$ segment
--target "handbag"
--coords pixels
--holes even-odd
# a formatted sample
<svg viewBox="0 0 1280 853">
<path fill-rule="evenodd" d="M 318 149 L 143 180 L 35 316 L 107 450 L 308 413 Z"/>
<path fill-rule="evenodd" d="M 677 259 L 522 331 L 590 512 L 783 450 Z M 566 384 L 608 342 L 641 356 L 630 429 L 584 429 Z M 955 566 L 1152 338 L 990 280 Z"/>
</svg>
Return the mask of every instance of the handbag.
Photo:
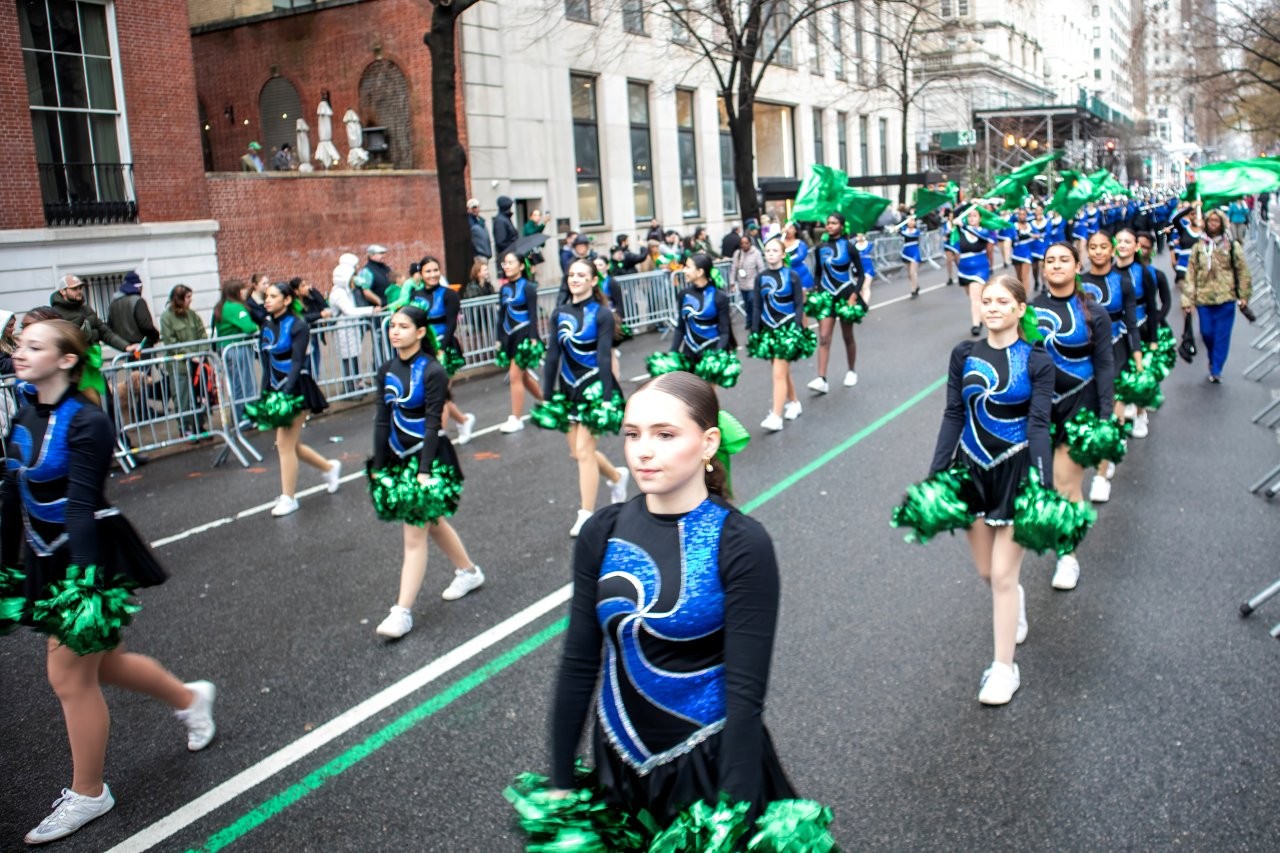
<svg viewBox="0 0 1280 853">
<path fill-rule="evenodd" d="M 1177 348 L 1177 352 L 1180 357 L 1189 364 L 1193 362 L 1194 358 L 1197 353 L 1192 315 L 1188 313 L 1184 319 L 1184 328 L 1180 342 Z"/>
<path fill-rule="evenodd" d="M 1235 242 L 1234 240 L 1230 242 L 1229 254 L 1233 280 L 1233 295 L 1241 313 L 1249 323 L 1254 323 L 1257 317 L 1248 304 L 1240 304 L 1238 272 L 1235 265 L 1235 254 L 1234 250 Z"/>
</svg>

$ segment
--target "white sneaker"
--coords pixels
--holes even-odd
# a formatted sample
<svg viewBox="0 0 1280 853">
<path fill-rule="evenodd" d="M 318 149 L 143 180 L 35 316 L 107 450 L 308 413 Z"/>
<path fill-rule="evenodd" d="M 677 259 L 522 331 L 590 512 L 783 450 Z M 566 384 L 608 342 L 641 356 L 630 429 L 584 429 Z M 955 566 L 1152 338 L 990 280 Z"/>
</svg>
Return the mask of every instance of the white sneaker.
<svg viewBox="0 0 1280 853">
<path fill-rule="evenodd" d="M 102 794 L 96 798 L 84 796 L 64 788 L 61 795 L 52 805 L 53 812 L 25 836 L 25 843 L 33 845 L 42 844 L 63 838 L 73 833 L 90 821 L 107 813 L 113 808 L 115 802 L 108 787 L 104 784 Z"/>
<path fill-rule="evenodd" d="M 525 427 L 524 421 L 520 418 L 514 415 L 510 415 L 506 421 L 499 427 L 499 431 L 506 434 L 511 434 L 523 430 Z"/>
<path fill-rule="evenodd" d="M 857 384 L 858 378 L 856 371 L 850 370 L 846 372 L 843 382 L 844 387 L 852 387 Z"/>
<path fill-rule="evenodd" d="M 1072 590 L 1077 586 L 1080 570 L 1079 562 L 1074 555 L 1068 554 L 1058 558 L 1056 570 L 1051 582 L 1052 588 L 1060 590 Z"/>
<path fill-rule="evenodd" d="M 979 702 L 986 705 L 1003 705 L 1009 702 L 1020 685 L 1020 677 L 1017 663 L 1011 666 L 998 662 L 992 662 L 989 668 L 984 672 L 980 687 Z"/>
<path fill-rule="evenodd" d="M 480 566 L 474 566 L 469 570 L 455 569 L 455 576 L 448 587 L 442 593 L 442 599 L 449 601 L 457 600 L 483 585 L 485 578 Z"/>
<path fill-rule="evenodd" d="M 1144 412 L 1137 415 L 1135 419 L 1132 434 L 1133 438 L 1146 438 L 1149 434 L 1149 426 L 1147 413 Z"/>
<path fill-rule="evenodd" d="M 807 386 L 809 389 L 818 393 L 824 394 L 828 393 L 829 389 L 828 383 L 826 379 L 822 377 L 816 377 L 815 379 L 809 382 Z"/>
<path fill-rule="evenodd" d="M 339 490 L 342 467 L 342 462 L 339 460 L 330 460 L 330 467 L 323 474 L 327 492 L 333 494 Z"/>
<path fill-rule="evenodd" d="M 1105 475 L 1105 479 L 1109 481 L 1113 480 L 1117 467 L 1114 463 L 1108 463 L 1107 471 Z"/>
<path fill-rule="evenodd" d="M 203 680 L 184 685 L 196 696 L 189 708 L 175 712 L 175 716 L 184 723 L 188 731 L 188 749 L 192 752 L 203 750 L 213 739 L 217 729 L 213 717 L 213 707 L 216 696 L 216 687 L 210 682 Z"/>
<path fill-rule="evenodd" d="M 1028 625 L 1026 616 L 1025 597 L 1024 589 L 1020 583 L 1018 587 L 1019 607 L 1019 611 L 1018 620 L 1015 637 L 1016 643 L 1020 645 L 1025 641 L 1028 631 Z"/>
<path fill-rule="evenodd" d="M 802 405 L 799 399 L 785 403 L 783 411 L 783 418 L 787 420 L 795 420 L 803 413 Z"/>
<path fill-rule="evenodd" d="M 272 509 L 270 513 L 274 517 L 281 517 L 289 515 L 295 512 L 299 509 L 299 504 L 295 497 L 286 495 L 281 495 Z"/>
<path fill-rule="evenodd" d="M 1134 421 L 1137 415 L 1137 409 L 1136 404 L 1130 403 L 1124 405 L 1123 412 L 1123 416 L 1125 420 Z"/>
<path fill-rule="evenodd" d="M 627 499 L 627 489 L 630 478 L 629 469 L 623 468 L 619 470 L 619 479 L 615 482 L 609 484 L 609 488 L 611 503 L 615 504 L 624 503 Z"/>
<path fill-rule="evenodd" d="M 380 636 L 390 639 L 398 639 L 404 636 L 412 630 L 413 621 L 410 609 L 397 606 L 392 607 L 388 616 L 376 627 L 376 633 Z"/>
<path fill-rule="evenodd" d="M 772 412 L 771 411 L 760 424 L 763 429 L 770 432 L 776 432 L 781 431 L 784 427 L 784 422 L 782 417 Z"/>
<path fill-rule="evenodd" d="M 1090 501 L 1096 503 L 1101 503 L 1109 501 L 1111 492 L 1111 482 L 1104 476 L 1095 475 L 1092 481 L 1089 496 Z"/>
<path fill-rule="evenodd" d="M 472 437 L 472 433 L 476 422 L 476 415 L 468 413 L 458 425 L 457 429 L 458 431 L 457 444 L 462 445 L 468 444 Z"/>
<path fill-rule="evenodd" d="M 577 519 L 571 529 L 569 534 L 571 538 L 576 538 L 585 522 L 592 516 L 592 512 L 584 509 L 579 509 L 577 515 Z"/>
</svg>

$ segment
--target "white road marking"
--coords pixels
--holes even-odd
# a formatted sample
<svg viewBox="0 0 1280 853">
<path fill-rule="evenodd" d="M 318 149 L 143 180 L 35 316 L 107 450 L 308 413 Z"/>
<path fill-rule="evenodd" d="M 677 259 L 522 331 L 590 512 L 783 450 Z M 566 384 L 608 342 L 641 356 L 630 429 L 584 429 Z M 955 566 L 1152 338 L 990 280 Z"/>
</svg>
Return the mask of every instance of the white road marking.
<svg viewBox="0 0 1280 853">
<path fill-rule="evenodd" d="M 543 616 L 568 602 L 572 592 L 572 584 L 567 584 L 500 623 L 481 633 L 279 750 L 111 848 L 107 853 L 134 853 L 147 850 L 289 767 L 330 742 L 478 655 Z"/>
</svg>

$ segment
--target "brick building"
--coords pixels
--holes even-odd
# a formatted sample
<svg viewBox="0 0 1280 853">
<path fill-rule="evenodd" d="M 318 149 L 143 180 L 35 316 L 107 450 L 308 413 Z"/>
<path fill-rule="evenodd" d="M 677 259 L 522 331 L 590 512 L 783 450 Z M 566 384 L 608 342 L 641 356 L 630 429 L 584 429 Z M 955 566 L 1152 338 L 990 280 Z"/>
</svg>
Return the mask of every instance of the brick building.
<svg viewBox="0 0 1280 853">
<path fill-rule="evenodd" d="M 0 3 L 0 70 L 0 103 L 0 144 L 9 155 L 0 200 L 0 307 L 20 311 L 46 302 L 57 278 L 70 271 L 90 283 L 90 299 L 102 307 L 126 271 L 138 269 L 157 314 L 173 284 L 185 283 L 204 293 L 217 292 L 216 222 L 212 220 L 203 168 L 186 9 L 168 0 L 62 0 L 16 0 Z"/>
</svg>

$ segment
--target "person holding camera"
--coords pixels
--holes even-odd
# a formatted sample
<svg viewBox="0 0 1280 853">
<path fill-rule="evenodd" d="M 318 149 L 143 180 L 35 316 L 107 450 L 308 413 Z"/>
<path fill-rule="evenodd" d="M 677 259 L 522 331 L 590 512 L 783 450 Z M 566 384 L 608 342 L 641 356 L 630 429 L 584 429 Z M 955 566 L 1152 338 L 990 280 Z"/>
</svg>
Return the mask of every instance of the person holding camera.
<svg viewBox="0 0 1280 853">
<path fill-rule="evenodd" d="M 748 329 L 753 328 L 756 308 L 754 293 L 757 277 L 766 270 L 763 255 L 751 237 L 745 236 L 739 240 L 739 248 L 734 252 L 731 262 L 730 276 L 731 286 L 739 290 L 744 305 L 746 325 Z"/>
<path fill-rule="evenodd" d="M 1209 360 L 1208 382 L 1219 384 L 1228 354 L 1236 307 L 1252 322 L 1253 317 L 1248 305 L 1251 294 L 1251 277 L 1242 246 L 1230 237 L 1226 227 L 1227 217 L 1217 208 L 1204 215 L 1204 238 L 1191 250 L 1186 277 L 1180 283 L 1183 314 L 1190 314 L 1194 308 L 1198 315 L 1201 334 Z"/>
<path fill-rule="evenodd" d="M 629 235 L 620 232 L 616 237 L 615 245 L 610 249 L 609 274 L 613 276 L 637 274 L 637 265 L 643 262 L 647 256 L 640 253 L 634 253 L 629 250 Z"/>
</svg>

